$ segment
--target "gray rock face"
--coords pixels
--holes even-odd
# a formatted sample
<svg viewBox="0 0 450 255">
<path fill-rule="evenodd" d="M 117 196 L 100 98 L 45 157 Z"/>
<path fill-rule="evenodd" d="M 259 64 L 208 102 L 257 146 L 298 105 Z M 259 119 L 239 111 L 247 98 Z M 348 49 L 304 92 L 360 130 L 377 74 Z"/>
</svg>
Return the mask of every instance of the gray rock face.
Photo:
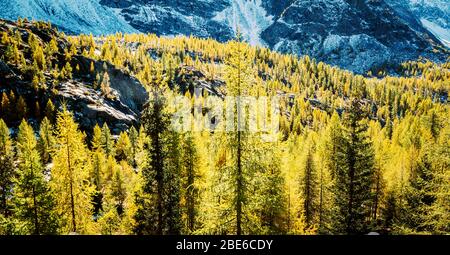
<svg viewBox="0 0 450 255">
<path fill-rule="evenodd" d="M 89 130 L 98 123 L 101 124 L 106 122 L 115 133 L 124 130 L 131 125 L 138 122 L 138 114 L 125 105 L 119 100 L 109 100 L 104 98 L 99 92 L 87 87 L 81 82 L 71 80 L 61 83 L 57 88 L 58 94 L 69 106 L 81 128 L 85 130 Z"/>
<path fill-rule="evenodd" d="M 75 112 L 75 116 L 83 129 L 90 130 L 97 124 L 108 123 L 113 133 L 117 134 L 121 131 L 127 130 L 130 126 L 138 123 L 140 115 L 144 105 L 149 98 L 148 93 L 141 83 L 134 77 L 127 74 L 107 62 L 99 61 L 94 61 L 94 67 L 97 72 L 103 72 L 105 64 L 110 78 L 111 95 L 115 95 L 113 99 L 105 98 L 100 92 L 91 88 L 90 83 L 85 81 L 90 79 L 70 80 L 62 83 L 57 87 L 58 95 L 65 101 L 69 103 L 71 110 Z M 74 56 L 72 65 L 78 65 L 80 69 L 80 73 L 89 73 L 90 63 L 94 60 L 81 56 Z"/>
<path fill-rule="evenodd" d="M 447 19 L 450 12 L 449 8 L 438 11 L 435 4 L 429 2 L 442 2 L 447 0 L 435 0 L 422 3 L 410 0 L 401 0 L 401 6 L 415 6 L 410 8 L 400 8 L 391 0 L 329 0 L 209 0 L 185 1 L 171 0 L 139 1 L 121 0 L 102 0 L 101 4 L 120 10 L 120 14 L 137 30 L 162 35 L 176 35 L 180 34 L 214 38 L 220 41 L 232 39 L 236 24 L 240 27 L 243 34 L 250 43 L 267 46 L 272 49 L 285 53 L 293 53 L 299 55 L 307 55 L 330 64 L 359 73 L 364 73 L 369 70 L 397 64 L 406 60 L 416 59 L 420 56 L 444 62 L 449 52 L 440 54 L 433 53 L 434 46 L 442 46 L 442 42 L 424 26 L 420 18 L 415 15 L 422 6 L 433 6 L 433 13 L 439 13 L 441 19 Z M 435 15 L 433 20 L 439 18 Z"/>
<path fill-rule="evenodd" d="M 410 59 L 415 59 L 422 55 L 443 60 L 445 57 L 437 57 L 432 54 L 432 44 L 429 42 L 435 40 L 427 34 L 418 34 L 405 23 L 400 20 L 391 7 L 382 1 L 344 0 L 306 0 L 304 1 L 296 1 L 286 9 L 279 19 L 262 34 L 262 38 L 274 49 L 284 52 L 295 52 L 310 55 L 322 61 L 354 71 L 358 73 L 362 73 L 372 68 L 380 67 L 384 65 L 401 62 Z"/>
<path fill-rule="evenodd" d="M 225 97 L 225 92 L 224 94 L 223 88 L 225 85 L 225 81 L 217 79 L 211 80 L 206 78 L 206 77 L 202 72 L 198 70 L 193 67 L 186 66 L 182 66 L 176 70 L 175 80 L 177 85 L 182 93 L 189 91 L 193 95 L 199 96 L 198 93 L 201 93 L 202 90 L 206 90 L 209 94 L 223 98 Z"/>
<path fill-rule="evenodd" d="M 147 33 L 154 33 L 160 35 L 194 35 L 205 38 L 210 37 L 223 41 L 229 40 L 234 34 L 232 29 L 225 24 L 219 22 L 214 20 L 215 13 L 225 9 L 229 4 L 229 0 L 207 0 L 195 1 L 173 0 L 155 0 L 151 1 L 137 0 L 101 0 L 100 3 L 112 8 L 118 8 L 120 11 L 120 15 L 124 17 L 126 21 L 139 31 Z"/>
<path fill-rule="evenodd" d="M 392 6 L 401 18 L 403 19 L 414 29 L 431 33 L 448 48 L 450 48 L 450 4 L 448 0 L 428 0 L 424 1 L 410 0 L 385 0 L 388 4 Z"/>
<path fill-rule="evenodd" d="M 364 34 L 357 35 L 345 36 L 334 35 L 330 35 L 326 37 L 323 43 L 323 55 L 326 56 L 326 61 L 330 64 L 339 66 L 346 69 L 351 69 L 358 73 L 362 73 L 374 67 L 383 65 L 385 63 L 390 61 L 391 55 L 389 48 L 382 44 L 374 38 Z"/>
<path fill-rule="evenodd" d="M 106 63 L 108 74 L 110 78 L 110 87 L 116 92 L 118 98 L 117 99 L 133 111 L 139 113 L 142 109 L 143 105 L 147 102 L 148 98 L 148 94 L 146 90 L 140 82 L 134 77 L 123 72 L 123 71 L 116 68 L 108 62 L 99 61 L 95 61 L 94 67 L 98 72 L 99 70 L 103 71 L 104 66 Z M 73 64 L 74 66 L 79 65 L 81 73 L 89 73 L 90 64 L 93 60 L 86 58 L 82 56 L 76 56 Z"/>
</svg>

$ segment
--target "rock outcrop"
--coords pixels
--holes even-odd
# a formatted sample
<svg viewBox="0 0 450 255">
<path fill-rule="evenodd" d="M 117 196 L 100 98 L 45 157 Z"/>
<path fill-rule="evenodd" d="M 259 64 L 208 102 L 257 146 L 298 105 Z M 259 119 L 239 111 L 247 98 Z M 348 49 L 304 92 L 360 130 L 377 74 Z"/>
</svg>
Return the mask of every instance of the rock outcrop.
<svg viewBox="0 0 450 255">
<path fill-rule="evenodd" d="M 22 96 L 30 107 L 29 112 L 39 111 L 33 106 L 37 104 L 44 108 L 49 98 L 58 109 L 64 104 L 72 111 L 76 120 L 79 124 L 81 129 L 89 133 L 96 124 L 107 123 L 113 133 L 117 134 L 122 131 L 126 130 L 132 125 L 138 125 L 141 111 L 148 98 L 148 94 L 145 88 L 136 78 L 108 63 L 87 58 L 81 55 L 73 55 L 70 63 L 73 68 L 72 78 L 67 78 L 57 81 L 48 70 L 43 73 L 45 80 L 45 89 L 35 90 L 32 85 L 32 80 L 26 68 L 20 68 L 13 64 L 0 60 L 0 93 L 4 92 L 8 94 L 12 91 L 17 97 Z M 29 49 L 28 38 L 32 32 L 42 42 L 47 43 L 54 37 L 58 43 L 58 52 L 55 56 L 54 65 L 65 66 L 65 58 L 61 53 L 66 49 L 70 48 L 70 44 L 62 37 L 52 29 L 38 28 L 33 24 L 25 22 L 20 28 L 15 23 L 0 20 L 0 31 L 18 31 L 22 37 L 22 43 L 21 48 Z M 107 71 L 110 79 L 111 96 L 104 96 L 100 90 L 93 89 L 94 78 L 90 69 L 93 62 L 94 73 L 102 74 Z M 3 59 L 7 46 L 0 44 L 0 59 Z M 31 54 L 24 54 L 27 65 L 32 65 Z M 16 120 L 16 123 L 9 123 L 13 126 L 18 125 L 20 120 Z"/>
<path fill-rule="evenodd" d="M 225 82 L 221 80 L 217 79 L 208 79 L 202 72 L 198 70 L 193 67 L 187 66 L 182 66 L 176 70 L 175 75 L 175 80 L 176 86 L 178 86 L 181 92 L 184 93 L 188 90 L 193 96 L 193 94 L 203 90 L 207 91 L 210 95 L 217 96 L 223 98 L 225 95 L 224 90 Z"/>
<path fill-rule="evenodd" d="M 309 55 L 330 64 L 359 73 L 363 73 L 369 70 L 397 64 L 410 59 L 416 59 L 421 56 L 443 62 L 448 54 L 436 54 L 433 50 L 439 43 L 432 35 L 424 30 L 420 31 L 415 31 L 404 22 L 391 7 L 381 0 L 308 0 L 306 1 L 296 1 L 284 10 L 282 15 L 268 28 L 264 31 L 261 37 L 267 42 L 270 47 L 281 52 L 289 53 L 294 52 L 303 55 Z"/>
<path fill-rule="evenodd" d="M 120 100 L 110 100 L 102 96 L 100 92 L 88 87 L 83 82 L 72 80 L 60 83 L 56 88 L 58 92 L 57 96 L 59 97 L 62 102 L 66 102 L 69 106 L 69 109 L 74 112 L 74 116 L 82 129 L 88 131 L 97 124 L 107 123 L 113 133 L 118 133 L 121 131 L 127 130 L 131 125 L 139 123 L 139 112 L 136 112 L 131 109 Z"/>
</svg>

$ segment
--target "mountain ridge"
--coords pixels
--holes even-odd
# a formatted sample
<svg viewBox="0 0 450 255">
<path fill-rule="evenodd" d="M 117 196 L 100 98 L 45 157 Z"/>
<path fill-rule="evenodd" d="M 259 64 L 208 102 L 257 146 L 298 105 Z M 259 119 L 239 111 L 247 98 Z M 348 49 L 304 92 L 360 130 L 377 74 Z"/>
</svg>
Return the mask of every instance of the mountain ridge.
<svg viewBox="0 0 450 255">
<path fill-rule="evenodd" d="M 402 62 L 423 57 L 438 62 L 444 61 L 450 56 L 447 41 L 450 41 L 450 33 L 447 26 L 450 9 L 440 0 L 422 2 L 413 0 L 394 1 L 390 0 L 318 0 L 310 1 L 284 0 L 280 1 L 270 0 L 198 0 L 194 1 L 162 0 L 149 1 L 111 0 L 84 0 L 81 4 L 75 5 L 70 1 L 48 0 L 31 1 L 27 0 L 14 0 L 1 6 L 0 17 L 11 19 L 24 17 L 50 21 L 64 31 L 73 34 L 81 33 L 98 35 L 118 32 L 131 33 L 139 32 L 156 34 L 160 36 L 192 35 L 203 38 L 213 38 L 222 43 L 233 38 L 238 27 L 244 38 L 252 45 L 268 47 L 281 52 L 299 55 L 308 55 L 321 61 L 361 74 L 390 66 L 396 66 Z M 28 8 L 16 8 L 27 4 Z M 67 10 L 67 16 L 62 10 Z"/>
</svg>

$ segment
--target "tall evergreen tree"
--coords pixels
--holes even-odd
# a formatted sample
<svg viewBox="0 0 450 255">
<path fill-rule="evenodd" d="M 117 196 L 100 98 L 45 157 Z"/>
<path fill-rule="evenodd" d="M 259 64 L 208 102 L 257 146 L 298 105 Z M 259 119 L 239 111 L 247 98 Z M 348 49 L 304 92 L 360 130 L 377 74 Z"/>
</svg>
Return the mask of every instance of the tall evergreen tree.
<svg viewBox="0 0 450 255">
<path fill-rule="evenodd" d="M 0 118 L 0 216 L 4 217 L 8 217 L 12 216 L 12 204 L 11 200 L 13 187 L 13 181 L 15 174 L 15 169 L 13 157 L 13 151 L 12 142 L 9 134 L 9 129 L 4 121 Z"/>
<path fill-rule="evenodd" d="M 106 162 L 106 156 L 103 149 L 101 139 L 102 141 L 102 129 L 96 124 L 93 131 L 93 136 L 91 141 L 92 155 L 92 168 L 90 174 L 90 179 L 95 188 L 92 199 L 94 208 L 93 211 L 95 217 L 99 216 L 103 208 L 102 202 L 103 198 L 104 181 Z"/>
<path fill-rule="evenodd" d="M 424 155 L 418 160 L 418 164 L 413 168 L 408 180 L 408 186 L 407 186 L 404 194 L 406 202 L 406 206 L 402 209 L 401 222 L 401 226 L 405 227 L 407 232 L 418 233 L 425 233 L 431 230 L 426 225 L 426 214 L 435 201 L 435 197 L 432 190 L 434 181 L 433 169 L 431 167 L 431 163 L 429 160 L 429 155 Z"/>
<path fill-rule="evenodd" d="M 180 146 L 180 136 L 176 131 L 169 129 L 165 134 L 164 140 L 165 146 L 164 151 L 165 155 L 163 176 L 164 180 L 164 205 L 166 213 L 166 228 L 168 234 L 180 234 L 182 230 L 181 200 L 181 180 L 182 176 L 180 159 L 181 155 Z"/>
<path fill-rule="evenodd" d="M 336 176 L 335 187 L 334 187 L 336 211 L 335 216 L 335 226 L 334 230 L 336 233 L 357 234 L 361 234 L 367 232 L 367 219 L 370 215 L 370 203 L 372 200 L 372 196 L 371 192 L 373 183 L 374 159 L 374 153 L 371 142 L 368 140 L 367 131 L 367 124 L 363 121 L 364 115 L 360 103 L 357 99 L 353 99 L 344 119 L 344 125 L 341 142 L 338 146 Z"/>
<path fill-rule="evenodd" d="M 318 232 L 322 234 L 327 234 L 331 233 L 332 226 L 333 190 L 335 173 L 337 172 L 337 167 L 339 163 L 337 160 L 338 156 L 338 147 L 342 138 L 340 119 L 338 114 L 334 112 L 327 126 L 323 131 L 317 147 L 317 152 L 320 159 L 318 173 Z"/>
<path fill-rule="evenodd" d="M 37 148 L 37 141 L 32 127 L 26 122 L 22 121 L 19 130 L 17 141 L 19 166 L 18 169 L 18 175 L 14 191 L 15 203 L 15 216 L 25 223 L 30 234 L 55 234 L 58 230 L 58 218 L 55 209 L 55 201 L 44 175 L 42 166 Z"/>
<path fill-rule="evenodd" d="M 406 203 L 401 216 L 401 225 L 409 232 L 424 233 L 432 231 L 426 223 L 426 216 L 431 207 L 435 202 L 436 198 L 433 192 L 433 185 L 436 181 L 434 171 L 432 164 L 432 148 L 426 144 L 422 151 L 419 147 L 413 147 L 409 149 L 417 152 L 417 158 L 413 159 L 415 163 L 411 165 L 408 181 L 404 194 Z"/>
<path fill-rule="evenodd" d="M 245 186 L 248 178 L 250 169 L 247 165 L 246 159 L 248 156 L 248 126 L 246 126 L 245 111 L 244 101 L 243 97 L 249 96 L 253 77 L 253 71 L 251 67 L 251 60 L 246 45 L 242 42 L 239 33 L 237 39 L 229 43 L 231 53 L 226 62 L 226 70 L 225 75 L 227 96 L 233 97 L 235 100 L 230 107 L 232 113 L 232 119 L 227 119 L 228 124 L 232 124 L 232 128 L 231 132 L 227 132 L 226 142 L 230 153 L 231 153 L 230 164 L 225 165 L 228 174 L 232 192 L 231 196 L 232 206 L 234 212 L 234 216 L 228 215 L 235 220 L 223 219 L 229 223 L 233 221 L 235 225 L 234 230 L 237 235 L 245 234 L 244 226 L 246 219 L 245 214 L 246 208 L 244 208 L 249 195 Z"/>
<path fill-rule="evenodd" d="M 199 190 L 197 180 L 199 176 L 198 169 L 198 153 L 193 138 L 192 134 L 188 133 L 183 136 L 181 148 L 182 153 L 181 160 L 183 174 L 182 174 L 184 178 L 183 183 L 184 199 L 185 207 L 184 209 L 186 217 L 186 227 L 188 233 L 193 233 L 198 225 L 197 220 L 199 201 L 198 202 Z"/>
<path fill-rule="evenodd" d="M 441 131 L 438 141 L 433 150 L 432 156 L 433 178 L 431 194 L 435 199 L 434 203 L 428 208 L 425 218 L 425 225 L 433 234 L 444 234 L 450 232 L 450 154 L 450 126 L 448 123 Z"/>
<path fill-rule="evenodd" d="M 305 218 L 306 228 L 312 228 L 316 222 L 316 218 L 318 206 L 318 184 L 318 180 L 313 155 L 313 145 L 309 145 L 307 149 L 302 171 L 303 171 L 301 180 L 300 181 L 301 193 L 303 201 L 303 213 Z"/>
<path fill-rule="evenodd" d="M 285 181 L 281 169 L 281 158 L 277 148 L 273 148 L 273 144 L 269 143 L 265 144 L 261 142 L 258 146 L 261 149 L 256 153 L 260 155 L 253 158 L 255 165 L 259 165 L 261 169 L 255 177 L 253 178 L 254 182 L 251 188 L 254 190 L 252 200 L 258 201 L 252 213 L 258 216 L 254 219 L 258 221 L 258 229 L 252 233 L 273 234 L 285 234 L 287 229 L 286 222 L 287 206 L 287 201 L 285 193 Z"/>
<path fill-rule="evenodd" d="M 58 215 L 61 215 L 62 225 L 62 233 L 68 233 L 72 232 L 81 233 L 90 233 L 91 218 L 93 206 L 92 207 L 91 197 L 94 190 L 89 181 L 90 162 L 86 147 L 84 143 L 84 135 L 78 130 L 78 126 L 74 121 L 71 113 L 64 107 L 62 111 L 58 113 L 57 120 L 57 128 L 56 149 L 53 156 L 53 161 L 54 165 L 52 169 L 51 184 L 56 198 Z"/>
<path fill-rule="evenodd" d="M 137 194 L 135 202 L 138 208 L 135 217 L 136 224 L 133 231 L 138 234 L 176 234 L 180 232 L 181 228 L 181 216 L 179 212 L 180 200 L 180 183 L 179 143 L 178 134 L 170 130 L 170 115 L 165 107 L 165 100 L 159 91 L 155 90 L 152 94 L 142 117 L 143 127 L 150 140 L 147 153 L 149 158 L 148 163 L 142 170 L 142 178 L 143 180 L 141 192 Z"/>
<path fill-rule="evenodd" d="M 435 179 L 433 163 L 433 144 L 435 139 L 432 134 L 432 131 L 427 128 L 424 128 L 423 124 L 427 125 L 428 123 L 424 123 L 422 118 L 417 116 L 412 116 L 405 121 L 408 126 L 408 130 L 403 135 L 403 145 L 407 156 L 405 160 L 406 168 L 406 182 L 399 194 L 401 202 L 399 200 L 399 209 L 397 215 L 397 221 L 395 225 L 399 233 L 427 233 L 432 230 L 426 225 L 426 216 L 429 212 L 431 207 L 436 199 L 435 194 L 433 194 L 433 183 L 435 183 Z"/>
</svg>

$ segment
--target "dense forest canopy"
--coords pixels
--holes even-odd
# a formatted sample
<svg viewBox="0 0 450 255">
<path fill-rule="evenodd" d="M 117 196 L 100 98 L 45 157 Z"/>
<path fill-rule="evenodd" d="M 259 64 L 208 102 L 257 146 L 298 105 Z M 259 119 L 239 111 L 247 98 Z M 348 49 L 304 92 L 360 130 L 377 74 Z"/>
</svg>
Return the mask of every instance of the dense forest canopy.
<svg viewBox="0 0 450 255">
<path fill-rule="evenodd" d="M 304 57 L 276 53 L 265 48 L 251 47 L 239 39 L 223 44 L 213 40 L 181 36 L 172 38 L 141 34 L 119 34 L 97 37 L 87 35 L 67 36 L 56 31 L 48 23 L 20 20 L 16 23 L 0 21 L 1 104 L 0 113 L 0 234 L 356 234 L 366 234 L 372 231 L 389 234 L 450 234 L 450 109 L 448 96 L 450 92 L 450 63 L 433 63 L 426 60 L 405 63 L 398 67 L 396 77 L 383 72 L 362 76 Z M 102 100 L 113 101 L 121 97 L 112 86 L 108 65 L 136 78 L 148 90 L 149 98 L 137 122 L 130 124 L 128 130 L 111 130 L 107 121 L 99 122 L 90 129 L 80 128 L 69 105 L 56 99 L 61 83 L 74 82 L 99 94 Z M 210 101 L 222 101 L 227 97 L 279 97 L 279 111 L 263 117 L 280 119 L 275 139 L 262 139 L 262 134 L 247 127 L 229 132 L 194 128 L 199 123 L 211 121 Z M 179 95 L 187 99 L 188 112 L 196 113 L 192 119 L 181 119 L 188 128 L 179 133 L 173 129 L 172 119 L 181 106 L 172 103 Z M 239 116 L 239 103 L 228 109 Z M 88 60 L 88 69 L 80 64 L 81 57 Z"/>
</svg>

